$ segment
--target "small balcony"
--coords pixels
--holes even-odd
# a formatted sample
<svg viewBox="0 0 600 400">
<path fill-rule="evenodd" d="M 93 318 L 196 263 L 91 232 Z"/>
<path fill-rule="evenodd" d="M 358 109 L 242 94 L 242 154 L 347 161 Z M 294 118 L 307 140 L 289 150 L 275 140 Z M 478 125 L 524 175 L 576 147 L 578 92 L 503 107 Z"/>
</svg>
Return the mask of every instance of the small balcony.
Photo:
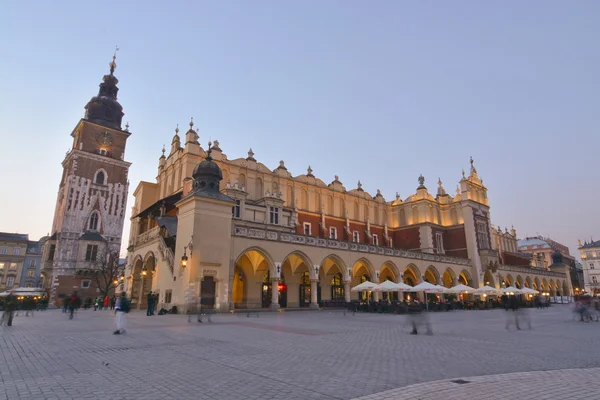
<svg viewBox="0 0 600 400">
<path fill-rule="evenodd" d="M 158 237 L 160 231 L 160 227 L 157 226 L 137 236 L 137 237 L 134 242 L 136 246 L 138 246 L 148 242 Z"/>
</svg>

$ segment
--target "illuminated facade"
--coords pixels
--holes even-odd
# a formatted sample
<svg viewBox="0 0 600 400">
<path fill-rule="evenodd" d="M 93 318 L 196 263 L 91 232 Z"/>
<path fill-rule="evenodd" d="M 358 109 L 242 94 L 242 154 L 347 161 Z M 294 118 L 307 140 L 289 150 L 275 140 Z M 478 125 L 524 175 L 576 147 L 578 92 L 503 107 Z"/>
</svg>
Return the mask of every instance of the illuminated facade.
<svg viewBox="0 0 600 400">
<path fill-rule="evenodd" d="M 309 166 L 305 174 L 294 176 L 282 161 L 274 170 L 257 161 L 251 149 L 246 157 L 230 159 L 223 153 L 217 140 L 210 148 L 210 168 L 218 167 L 222 179 L 211 177 L 212 191 L 202 176 L 208 152 L 200 145 L 198 132 L 191 121 L 189 130 L 181 138 L 177 129 L 171 143 L 170 152 L 159 157 L 157 182 L 140 182 L 135 190 L 129 242 L 126 288 L 138 306 L 145 307 L 145 294 L 151 290 L 159 295 L 159 305 L 184 307 L 201 297 L 204 303 L 222 310 L 240 308 L 316 307 L 319 301 L 348 301 L 359 297 L 349 289 L 365 279 L 378 282 L 388 279 L 415 285 L 423 280 L 448 286 L 459 282 L 478 287 L 488 284 L 499 287 L 504 283 L 531 287 L 553 294 L 570 294 L 571 290 L 564 273 L 532 268 L 528 259 L 518 256 L 515 231 L 500 239 L 491 224 L 487 189 L 480 178 L 472 159 L 468 176 L 464 171 L 454 194 L 448 194 L 439 180 L 434 194 L 425 187 L 425 178 L 420 175 L 415 193 L 403 199 L 399 195 L 387 202 L 379 191 L 374 195 L 367 193 L 359 181 L 355 188 L 346 188 L 337 176 L 329 184 L 316 177 Z"/>
</svg>

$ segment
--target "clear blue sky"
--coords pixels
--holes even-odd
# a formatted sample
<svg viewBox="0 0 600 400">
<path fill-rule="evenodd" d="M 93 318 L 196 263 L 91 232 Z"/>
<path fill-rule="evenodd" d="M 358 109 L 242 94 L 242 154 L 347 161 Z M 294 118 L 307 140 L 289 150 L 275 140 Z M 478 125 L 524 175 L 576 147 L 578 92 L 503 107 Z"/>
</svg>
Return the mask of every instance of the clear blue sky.
<svg viewBox="0 0 600 400">
<path fill-rule="evenodd" d="M 251 146 L 258 160 L 274 169 L 283 158 L 292 174 L 302 174 L 310 163 L 316 176 L 329 183 L 337 174 L 349 190 L 360 180 L 371 194 L 379 188 L 388 201 L 399 191 L 403 199 L 416 190 L 418 174 L 424 174 L 429 191 L 435 191 L 438 175 L 452 194 L 471 154 L 489 192 L 493 223 L 516 228 L 521 236 L 542 233 L 568 245 L 575 254 L 577 238 L 600 238 L 599 187 L 598 183 L 600 63 L 600 2 L 596 1 L 302 1 L 42 2 L 4 0 L 0 5 L 0 76 L 0 155 L 3 162 L 0 230 L 41 236 L 50 230 L 63 157 L 71 145 L 71 132 L 107 70 L 114 46 L 119 44 L 116 75 L 120 81 L 120 100 L 132 130 L 125 158 L 132 162 L 130 194 L 140 180 L 154 180 L 162 144 L 169 145 L 177 122 L 184 128 L 193 115 L 203 142 L 217 138 L 229 158 L 243 157 Z M 123 236 L 127 243 L 129 222 Z"/>
</svg>

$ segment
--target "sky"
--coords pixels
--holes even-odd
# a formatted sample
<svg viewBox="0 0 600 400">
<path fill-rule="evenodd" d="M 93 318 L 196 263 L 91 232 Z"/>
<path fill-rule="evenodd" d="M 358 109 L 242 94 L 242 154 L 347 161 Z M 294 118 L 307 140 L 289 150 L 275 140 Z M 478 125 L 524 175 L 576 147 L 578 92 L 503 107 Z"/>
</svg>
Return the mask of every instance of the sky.
<svg viewBox="0 0 600 400">
<path fill-rule="evenodd" d="M 543 234 L 569 246 L 572 254 L 577 252 L 577 239 L 600 239 L 599 187 L 598 183 L 600 63 L 600 1 L 529 1 L 334 1 L 251 1 L 91 2 L 69 1 L 53 2 L 5 0 L 0 2 L 0 117 L 2 194 L 0 198 L 0 231 L 28 233 L 34 240 L 50 232 L 64 155 L 72 144 L 71 132 L 83 114 L 86 102 L 95 95 L 116 46 L 120 101 L 131 130 L 125 158 L 131 162 L 128 210 L 133 204 L 133 192 L 140 180 L 155 181 L 162 144 L 169 146 L 177 123 L 184 131 L 193 116 L 203 145 L 216 138 L 230 159 L 244 157 L 251 147 L 257 160 L 274 169 L 282 159 L 293 175 L 304 174 L 309 164 L 317 177 L 328 183 L 338 175 L 349 191 L 360 180 L 372 195 L 379 189 L 387 200 L 415 193 L 420 173 L 433 193 L 439 176 L 448 192 L 453 194 L 471 155 L 488 191 L 493 225 L 514 226 L 521 237 Z M 123 236 L 125 245 L 129 234 L 128 213 Z"/>
</svg>

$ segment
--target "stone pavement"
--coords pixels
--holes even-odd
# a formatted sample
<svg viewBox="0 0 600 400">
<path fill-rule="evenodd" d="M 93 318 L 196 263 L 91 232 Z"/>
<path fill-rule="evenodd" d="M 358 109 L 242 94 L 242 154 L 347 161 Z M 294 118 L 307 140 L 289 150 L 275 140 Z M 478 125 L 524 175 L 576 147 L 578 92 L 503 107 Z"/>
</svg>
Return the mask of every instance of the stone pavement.
<svg viewBox="0 0 600 400">
<path fill-rule="evenodd" d="M 589 369 L 574 369 L 547 371 L 525 372 L 506 374 L 471 377 L 459 379 L 436 381 L 412 385 L 358 398 L 354 400 L 437 400 L 441 398 L 451 400 L 461 400 L 466 398 L 483 399 L 508 399 L 537 400 L 542 399 L 563 400 L 588 400 L 600 398 L 600 368 L 593 368 Z"/>
<path fill-rule="evenodd" d="M 266 313 L 257 318 L 227 314 L 214 317 L 212 324 L 188 323 L 185 316 L 173 315 L 146 317 L 144 313 L 135 312 L 128 314 L 128 332 L 123 335 L 112 335 L 115 319 L 109 311 L 82 311 L 72 320 L 57 310 L 36 313 L 34 317 L 16 317 L 13 327 L 0 327 L 0 399 L 330 399 L 350 399 L 368 395 L 389 396 L 372 398 L 391 398 L 424 382 L 446 388 L 447 380 L 465 377 L 580 368 L 589 370 L 570 371 L 566 381 L 596 373 L 600 366 L 599 323 L 575 323 L 567 306 L 554 306 L 547 310 L 532 310 L 533 330 L 506 331 L 504 324 L 508 314 L 502 310 L 431 313 L 434 336 L 409 336 L 405 316 L 364 314 L 348 315 L 332 311 Z M 544 385 L 534 384 L 536 398 L 561 398 L 544 392 L 556 387 L 554 377 L 540 379 Z M 468 392 L 488 382 L 480 379 L 505 379 L 509 374 L 498 377 L 467 378 L 476 384 L 451 384 Z M 522 386 L 506 382 L 502 397 L 514 387 Z M 499 398 L 492 394 L 475 398 Z"/>
</svg>

